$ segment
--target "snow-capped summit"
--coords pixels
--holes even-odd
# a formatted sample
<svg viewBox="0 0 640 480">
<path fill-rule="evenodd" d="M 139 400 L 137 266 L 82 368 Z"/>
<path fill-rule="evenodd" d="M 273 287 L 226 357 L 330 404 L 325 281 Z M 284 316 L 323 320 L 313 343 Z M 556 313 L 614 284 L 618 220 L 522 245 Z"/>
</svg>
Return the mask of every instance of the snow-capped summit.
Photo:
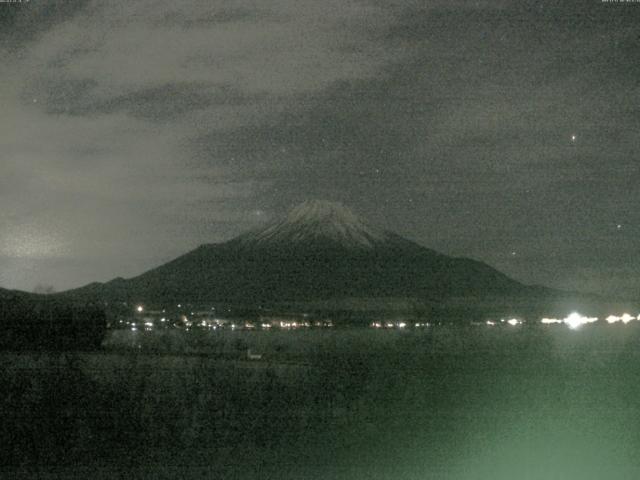
<svg viewBox="0 0 640 480">
<path fill-rule="evenodd" d="M 328 241 L 335 245 L 350 248 L 372 248 L 377 244 L 383 242 L 388 239 L 388 234 L 369 225 L 358 217 L 349 209 L 340 203 L 321 200 L 306 201 L 292 209 L 284 219 L 273 223 L 261 229 L 250 232 L 240 237 L 240 241 L 245 244 L 290 244 L 313 243 L 323 241 Z"/>
</svg>

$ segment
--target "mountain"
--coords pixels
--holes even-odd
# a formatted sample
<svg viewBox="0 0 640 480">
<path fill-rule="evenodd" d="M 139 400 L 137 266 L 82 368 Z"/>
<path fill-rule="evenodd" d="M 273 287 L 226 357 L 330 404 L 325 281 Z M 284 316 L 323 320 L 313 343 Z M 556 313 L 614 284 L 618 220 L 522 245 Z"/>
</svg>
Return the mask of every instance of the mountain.
<svg viewBox="0 0 640 480">
<path fill-rule="evenodd" d="M 94 283 L 63 294 L 88 301 L 137 302 L 167 305 L 179 303 L 230 303 L 246 305 L 266 305 L 322 301 L 350 298 L 411 298 L 426 302 L 437 303 L 460 297 L 479 299 L 540 293 L 542 289 L 523 285 L 481 262 L 465 258 L 450 257 L 421 246 L 398 235 L 369 225 L 341 204 L 323 201 L 308 201 L 294 208 L 284 219 L 241 235 L 224 243 L 203 245 L 180 257 L 131 279 L 118 278 L 106 283 Z"/>
</svg>

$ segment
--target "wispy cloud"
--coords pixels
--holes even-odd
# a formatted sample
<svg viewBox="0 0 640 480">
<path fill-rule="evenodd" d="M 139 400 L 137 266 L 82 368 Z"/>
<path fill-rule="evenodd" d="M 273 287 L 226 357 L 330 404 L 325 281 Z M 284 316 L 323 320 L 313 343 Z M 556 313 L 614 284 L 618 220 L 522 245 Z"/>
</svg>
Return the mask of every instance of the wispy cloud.
<svg viewBox="0 0 640 480">
<path fill-rule="evenodd" d="M 214 3 L 194 0 L 183 2 L 81 2 L 72 7 L 65 2 L 26 7 L 5 18 L 5 37 L 15 42 L 0 52 L 6 68 L 1 75 L 3 115 L 0 121 L 2 155 L 0 264 L 17 266 L 22 261 L 62 257 L 82 259 L 94 267 L 56 283 L 63 288 L 86 281 L 131 273 L 201 243 L 225 239 L 259 219 L 253 215 L 272 179 L 234 160 L 234 154 L 216 156 L 210 148 L 205 162 L 192 155 L 201 139 L 227 135 L 239 129 L 268 124 L 280 112 L 290 109 L 336 82 L 370 77 L 395 54 L 373 40 L 374 33 L 394 20 L 382 8 L 357 2 L 278 1 L 269 3 L 244 1 Z M 28 288 L 28 282 L 52 281 L 53 273 L 46 268 L 40 273 L 49 279 L 21 275 L 17 286 Z"/>
<path fill-rule="evenodd" d="M 223 240 L 267 216 L 256 211 L 273 213 L 309 196 L 332 198 L 348 203 L 374 220 L 444 252 L 481 258 L 524 280 L 576 288 L 581 281 L 564 263 L 561 276 L 553 266 L 559 256 L 589 265 L 589 257 L 600 255 L 603 279 L 630 249 L 621 236 L 640 220 L 632 205 L 638 202 L 635 154 L 639 140 L 637 37 L 638 9 L 543 0 L 534 4 L 506 1 L 388 0 L 167 1 L 54 1 L 1 5 L 0 176 L 0 284 L 27 288 L 40 282 L 62 287 L 139 272 L 201 243 Z M 572 252 L 585 227 L 597 231 L 591 244 Z M 621 222 L 631 225 L 611 238 L 607 228 Z M 613 241 L 619 256 L 600 254 Z M 539 250 L 540 237 L 549 248 Z"/>
</svg>

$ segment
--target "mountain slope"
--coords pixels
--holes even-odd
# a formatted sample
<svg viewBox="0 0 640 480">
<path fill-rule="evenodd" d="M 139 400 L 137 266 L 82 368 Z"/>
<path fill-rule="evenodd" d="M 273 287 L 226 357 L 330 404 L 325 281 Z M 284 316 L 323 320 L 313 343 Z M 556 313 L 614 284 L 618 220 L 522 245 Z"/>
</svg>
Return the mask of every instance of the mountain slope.
<svg viewBox="0 0 640 480">
<path fill-rule="evenodd" d="M 314 201 L 297 206 L 285 219 L 239 236 L 225 243 L 204 245 L 170 262 L 131 279 L 118 279 L 102 284 L 92 284 L 65 294 L 93 301 L 136 301 L 166 304 L 177 302 L 239 302 L 247 305 L 351 297 L 412 297 L 436 302 L 459 296 L 483 297 L 521 294 L 528 288 L 483 263 L 469 259 L 448 257 L 389 232 L 376 229 L 360 219 L 342 205 L 328 202 Z"/>
</svg>

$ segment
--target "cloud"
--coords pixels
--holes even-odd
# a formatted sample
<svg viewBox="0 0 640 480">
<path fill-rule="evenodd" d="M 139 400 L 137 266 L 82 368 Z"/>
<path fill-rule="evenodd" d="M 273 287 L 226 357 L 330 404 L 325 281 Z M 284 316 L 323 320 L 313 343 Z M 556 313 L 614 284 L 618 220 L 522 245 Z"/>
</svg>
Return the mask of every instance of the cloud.
<svg viewBox="0 0 640 480">
<path fill-rule="evenodd" d="M 0 38 L 3 50 L 14 52 L 22 50 L 25 46 L 39 39 L 42 34 L 57 27 L 61 24 L 68 21 L 88 6 L 91 0 L 49 0 L 45 2 L 4 2 L 0 7 Z"/>
<path fill-rule="evenodd" d="M 571 284 L 569 266 L 563 267 L 564 277 L 535 275 L 503 254 L 514 249 L 535 252 L 537 265 L 545 261 L 544 251 L 535 250 L 537 238 L 547 238 L 547 252 L 561 252 L 560 246 L 574 244 L 589 219 L 600 226 L 621 215 L 631 224 L 637 131 L 638 67 L 632 60 L 637 44 L 635 9 L 587 8 L 577 2 L 542 1 L 527 5 L 506 1 L 277 0 L 272 2 L 187 0 L 182 2 L 140 0 L 128 2 L 30 2 L 2 16 L 1 72 L 0 163 L 0 282 L 29 289 L 38 282 L 72 284 L 138 273 L 203 242 L 220 241 L 304 198 L 321 197 L 343 201 L 377 222 L 447 253 L 470 255 L 487 261 L 520 278 Z M 599 250 L 585 247 L 572 259 L 586 263 Z M 603 265 L 612 266 L 619 259 L 603 256 Z M 567 140 L 574 130 L 580 139 L 574 146 Z M 627 188 L 625 204 L 617 196 L 622 186 Z"/>
<path fill-rule="evenodd" d="M 395 54 L 374 41 L 371 35 L 394 20 L 383 8 L 358 2 L 277 1 L 268 3 L 245 1 L 212 3 L 194 0 L 182 2 L 80 2 L 73 9 L 65 2 L 21 9 L 5 22 L 7 35 L 16 42 L 0 50 L 0 56 L 7 67 L 2 73 L 0 136 L 3 153 L 0 198 L 4 207 L 0 219 L 0 269 L 12 272 L 18 286 L 28 289 L 46 279 L 34 278 L 33 261 L 43 266 L 41 275 L 51 277 L 52 267 L 85 281 L 92 269 L 96 278 L 132 274 L 204 242 L 223 240 L 259 220 L 253 213 L 263 201 L 259 198 L 273 181 L 258 170 L 224 156 L 208 155 L 205 163 L 193 157 L 193 143 L 207 136 L 224 138 L 238 129 L 269 124 L 279 113 L 297 107 L 298 102 L 315 95 L 337 82 L 372 77 Z M 75 280 L 61 280 L 66 288 Z M 87 264 L 77 267 L 80 258 Z"/>
<path fill-rule="evenodd" d="M 85 11 L 57 28 L 49 30 L 30 52 L 31 72 L 43 68 L 45 75 L 53 74 L 80 81 L 89 74 L 98 82 L 94 95 L 112 96 L 140 89 L 188 82 L 217 86 L 232 86 L 243 92 L 287 95 L 320 89 L 336 80 L 371 75 L 384 59 L 385 52 L 373 49 L 367 34 L 388 23 L 383 10 L 364 6 L 358 2 L 325 2 L 321 4 L 309 1 L 269 2 L 269 4 L 237 2 L 216 6 L 198 1 L 180 2 L 126 2 L 94 3 Z M 207 19 L 225 17 L 225 22 L 207 23 Z M 244 15 L 233 14 L 240 9 Z"/>
</svg>

